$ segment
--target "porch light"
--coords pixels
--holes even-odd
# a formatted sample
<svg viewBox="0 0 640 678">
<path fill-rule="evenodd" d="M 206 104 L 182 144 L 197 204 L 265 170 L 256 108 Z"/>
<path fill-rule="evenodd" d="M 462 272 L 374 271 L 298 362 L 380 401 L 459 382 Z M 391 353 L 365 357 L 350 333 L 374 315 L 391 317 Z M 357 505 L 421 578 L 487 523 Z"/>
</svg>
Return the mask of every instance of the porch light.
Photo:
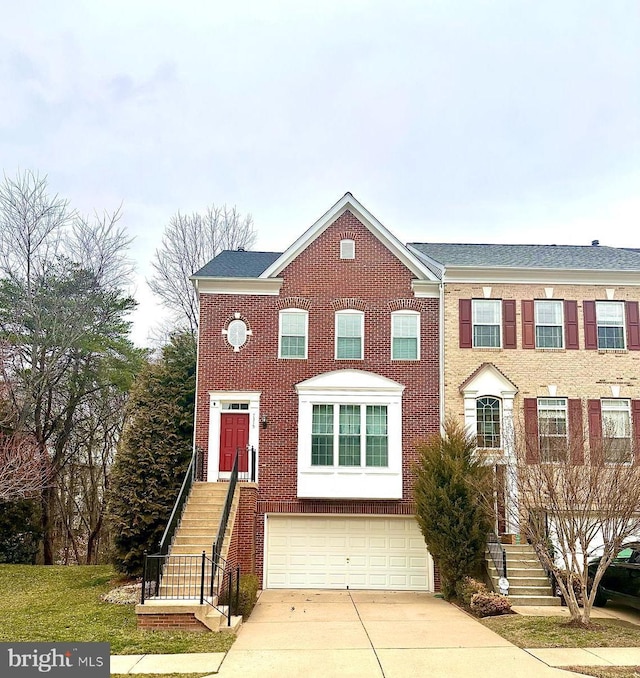
<svg viewBox="0 0 640 678">
<path fill-rule="evenodd" d="M 261 418 L 261 425 L 264 430 L 267 426 L 267 418 L 266 414 L 263 414 Z"/>
</svg>

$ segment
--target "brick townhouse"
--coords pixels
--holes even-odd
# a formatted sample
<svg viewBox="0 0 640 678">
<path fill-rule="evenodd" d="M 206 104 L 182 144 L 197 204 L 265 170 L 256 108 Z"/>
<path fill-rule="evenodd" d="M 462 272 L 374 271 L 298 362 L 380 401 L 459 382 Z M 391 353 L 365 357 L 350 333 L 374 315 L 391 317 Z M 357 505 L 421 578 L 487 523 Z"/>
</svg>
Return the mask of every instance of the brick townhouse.
<svg viewBox="0 0 640 678">
<path fill-rule="evenodd" d="M 255 485 L 241 488 L 241 505 L 229 557 L 261 575 L 263 587 L 406 589 L 435 590 L 433 565 L 413 516 L 412 484 L 417 442 L 439 429 L 439 279 L 428 266 L 381 225 L 349 192 L 283 253 L 224 251 L 193 276 L 200 298 L 200 329 L 197 382 L 196 445 L 204 451 L 205 479 L 211 482 L 227 479 L 235 452 L 240 450 L 240 471 L 247 471 L 255 451 Z"/>
<path fill-rule="evenodd" d="M 479 446 L 494 460 L 504 495 L 499 530 L 509 532 L 518 530 L 508 503 L 514 499 L 514 489 L 506 486 L 505 466 L 513 461 L 515 436 L 526 436 L 528 460 L 557 461 L 569 450 L 578 464 L 588 455 L 594 453 L 603 434 L 612 438 L 604 448 L 611 463 L 640 463 L 640 251 L 607 247 L 594 243 L 586 246 L 528 245 L 494 245 L 415 243 L 410 246 L 444 280 L 444 374 L 443 387 L 445 408 L 477 434 Z"/>
</svg>

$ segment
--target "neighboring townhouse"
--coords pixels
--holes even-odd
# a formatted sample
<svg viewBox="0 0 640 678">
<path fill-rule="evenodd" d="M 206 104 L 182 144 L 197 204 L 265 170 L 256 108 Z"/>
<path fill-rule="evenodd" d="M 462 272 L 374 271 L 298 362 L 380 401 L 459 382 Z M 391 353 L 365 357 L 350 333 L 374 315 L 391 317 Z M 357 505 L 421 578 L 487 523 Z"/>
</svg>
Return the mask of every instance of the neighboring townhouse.
<svg viewBox="0 0 640 678">
<path fill-rule="evenodd" d="M 244 483 L 228 559 L 258 573 L 264 588 L 436 589 L 434 567 L 414 517 L 412 469 L 417 459 L 416 443 L 439 431 L 440 415 L 440 283 L 430 266 L 393 236 L 349 192 L 284 252 L 224 251 L 192 277 L 201 298 L 195 441 L 204 454 L 204 478 L 211 483 L 228 478 L 235 453 L 239 451 L 240 471 L 256 478 L 254 485 Z"/>
<path fill-rule="evenodd" d="M 509 487 L 508 463 L 514 464 L 514 436 L 527 436 L 527 460 L 559 461 L 569 448 L 574 462 L 580 463 L 597 449 L 603 435 L 609 437 L 606 463 L 640 463 L 640 253 L 636 250 L 599 246 L 596 241 L 590 246 L 413 243 L 410 247 L 444 282 L 444 411 L 460 419 L 478 436 L 478 444 L 492 458 L 501 487 L 499 531 L 516 532 L 515 487 Z"/>
</svg>

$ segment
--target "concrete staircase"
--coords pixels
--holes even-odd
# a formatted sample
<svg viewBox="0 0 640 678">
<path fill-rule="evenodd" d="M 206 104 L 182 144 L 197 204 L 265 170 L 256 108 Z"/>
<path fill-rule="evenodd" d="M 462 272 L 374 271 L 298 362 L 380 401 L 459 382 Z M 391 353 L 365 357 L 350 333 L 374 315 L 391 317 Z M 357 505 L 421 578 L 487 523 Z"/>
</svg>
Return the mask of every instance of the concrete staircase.
<svg viewBox="0 0 640 678">
<path fill-rule="evenodd" d="M 156 615 L 184 617 L 190 615 L 212 631 L 236 631 L 242 621 L 241 617 L 232 617 L 231 627 L 227 627 L 226 607 L 217 605 L 217 593 L 210 594 L 212 546 L 217 534 L 229 484 L 224 482 L 213 483 L 196 482 L 192 487 L 179 524 L 170 547 L 168 563 L 164 567 L 159 593 L 161 597 L 146 600 L 144 605 L 136 606 L 136 613 L 143 615 Z M 239 502 L 239 489 L 236 487 L 220 557 L 226 560 Z M 205 597 L 208 602 L 201 606 L 199 602 L 201 586 L 202 556 L 205 552 Z"/>
<path fill-rule="evenodd" d="M 558 606 L 562 603 L 558 597 L 553 595 L 549 581 L 532 546 L 527 543 L 522 544 L 501 544 L 507 555 L 507 578 L 509 582 L 509 600 L 513 606 Z M 488 572 L 494 591 L 499 592 L 499 574 L 488 551 L 485 555 Z"/>
</svg>

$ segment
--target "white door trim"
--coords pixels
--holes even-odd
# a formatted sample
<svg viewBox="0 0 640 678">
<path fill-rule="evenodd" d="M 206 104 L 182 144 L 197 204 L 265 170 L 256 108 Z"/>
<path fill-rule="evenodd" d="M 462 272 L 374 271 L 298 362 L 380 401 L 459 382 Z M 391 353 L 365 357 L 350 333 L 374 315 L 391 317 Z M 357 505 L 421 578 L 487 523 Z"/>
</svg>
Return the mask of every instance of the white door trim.
<svg viewBox="0 0 640 678">
<path fill-rule="evenodd" d="M 248 445 L 256 449 L 256 467 L 258 467 L 259 417 L 260 392 L 238 391 L 209 391 L 210 407 L 209 415 L 207 481 L 216 483 L 220 477 L 219 469 L 221 416 L 224 404 L 235 403 L 248 403 L 249 424 Z M 258 480 L 256 468 L 256 482 Z"/>
</svg>

